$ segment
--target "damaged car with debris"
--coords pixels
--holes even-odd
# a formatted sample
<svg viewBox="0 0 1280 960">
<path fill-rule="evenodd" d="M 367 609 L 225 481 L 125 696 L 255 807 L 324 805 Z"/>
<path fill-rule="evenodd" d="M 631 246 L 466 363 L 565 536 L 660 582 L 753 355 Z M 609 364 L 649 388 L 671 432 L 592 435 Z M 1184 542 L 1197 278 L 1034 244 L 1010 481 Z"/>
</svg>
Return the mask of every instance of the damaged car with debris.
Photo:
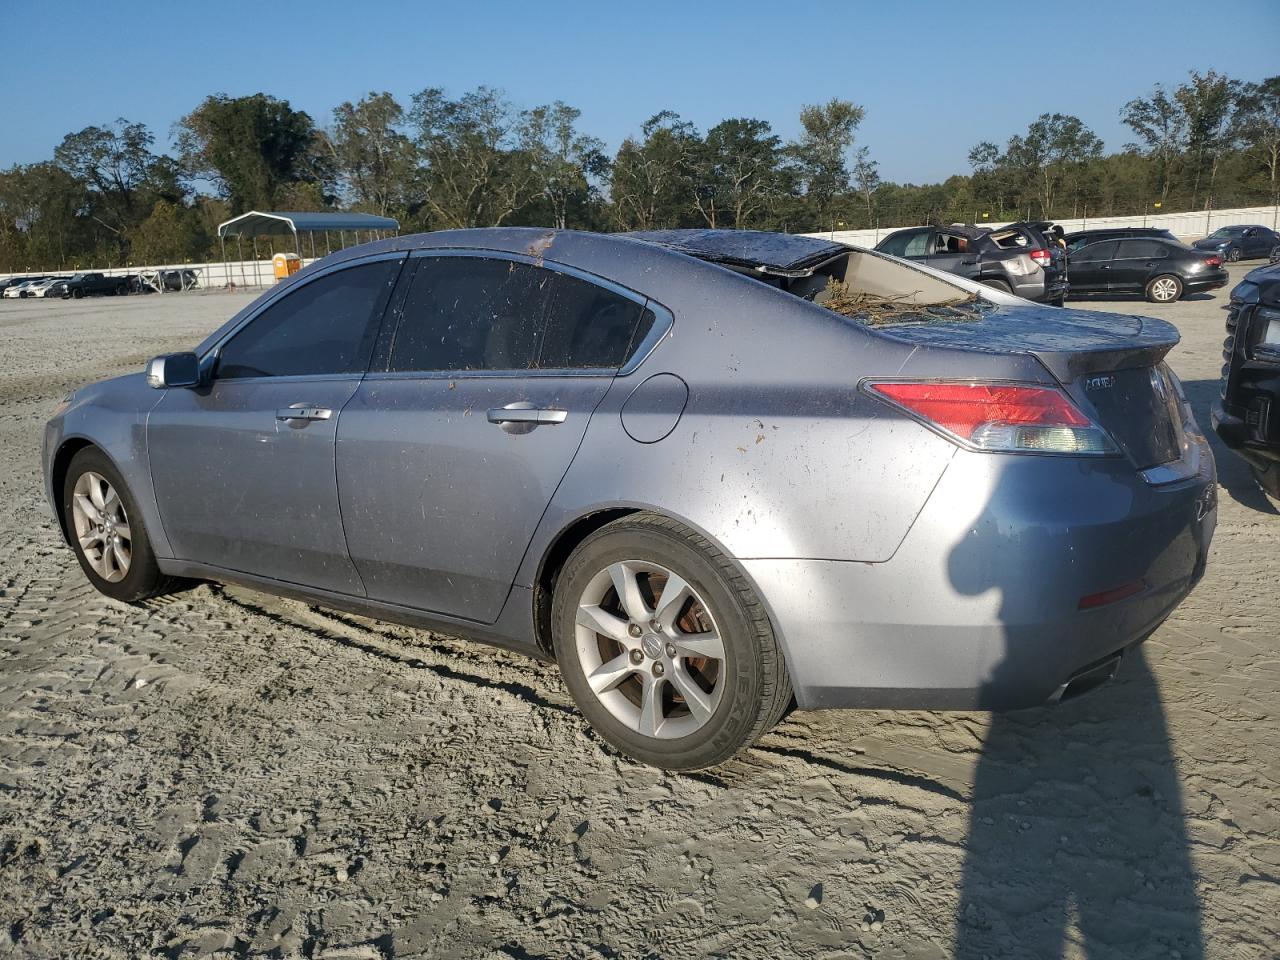
<svg viewBox="0 0 1280 960">
<path fill-rule="evenodd" d="M 503 227 L 405 236 L 333 253 L 270 290 L 190 352 L 154 358 L 145 371 L 77 389 L 60 404 L 45 432 L 46 492 L 86 576 L 104 595 L 133 602 L 195 580 L 232 581 L 330 607 L 474 638 L 556 661 L 584 717 L 620 752 L 667 769 L 720 764 L 774 725 L 791 706 L 1005 710 L 1063 701 L 1111 677 L 1123 655 L 1155 630 L 1201 578 L 1216 518 L 1214 462 L 1166 356 L 1179 337 L 1162 321 L 1043 307 L 918 264 L 820 239 L 755 232 L 681 231 L 613 235 Z"/>
</svg>

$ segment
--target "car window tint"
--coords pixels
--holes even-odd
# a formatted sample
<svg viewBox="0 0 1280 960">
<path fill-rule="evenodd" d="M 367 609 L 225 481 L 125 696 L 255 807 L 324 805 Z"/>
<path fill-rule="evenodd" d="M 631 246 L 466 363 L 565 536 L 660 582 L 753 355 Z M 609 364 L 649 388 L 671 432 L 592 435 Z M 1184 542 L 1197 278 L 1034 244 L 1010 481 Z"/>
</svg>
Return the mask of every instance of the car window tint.
<svg viewBox="0 0 1280 960">
<path fill-rule="evenodd" d="M 1166 246 L 1159 241 L 1147 239 L 1128 239 L 1120 242 L 1118 251 L 1116 255 L 1116 259 L 1155 259 L 1167 256 Z"/>
<path fill-rule="evenodd" d="M 392 371 L 447 371 L 532 369 L 537 363 L 551 272 L 512 261 L 474 257 L 438 257 L 421 260 L 412 280 L 392 348 L 390 367 Z"/>
<path fill-rule="evenodd" d="M 390 371 L 432 371 L 617 368 L 625 362 L 654 324 L 654 314 L 636 302 L 593 283 L 552 270 L 513 261 L 475 257 L 436 257 L 422 260 L 409 287 L 391 354 Z"/>
<path fill-rule="evenodd" d="M 654 323 L 654 315 L 635 302 L 590 282 L 554 272 L 549 281 L 550 292 L 545 337 L 537 366 L 548 369 L 615 368 L 621 367 Z"/>
<path fill-rule="evenodd" d="M 1075 263 L 1086 263 L 1111 260 L 1119 242 L 1112 240 L 1108 240 L 1087 245 L 1072 254 L 1071 261 Z"/>
<path fill-rule="evenodd" d="M 384 299 L 394 283 L 400 263 L 399 259 L 363 264 L 322 276 L 290 291 L 257 316 L 221 349 L 217 370 L 218 378 L 312 375 L 364 373 L 369 360 Z"/>
</svg>

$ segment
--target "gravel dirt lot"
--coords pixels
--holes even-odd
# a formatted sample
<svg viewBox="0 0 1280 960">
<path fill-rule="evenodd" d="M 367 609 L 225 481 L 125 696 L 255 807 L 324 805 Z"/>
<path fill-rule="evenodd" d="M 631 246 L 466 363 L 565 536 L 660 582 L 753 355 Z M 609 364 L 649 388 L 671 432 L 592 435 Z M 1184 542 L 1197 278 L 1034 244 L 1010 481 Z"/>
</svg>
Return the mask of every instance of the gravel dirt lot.
<svg viewBox="0 0 1280 960">
<path fill-rule="evenodd" d="M 740 760 L 705 775 L 669 775 L 627 762 L 584 728 L 554 668 L 482 646 L 211 584 L 135 608 L 103 599 L 89 587 L 45 508 L 39 466 L 43 421 L 72 386 L 139 368 L 151 354 L 189 347 L 247 301 L 247 294 L 189 294 L 97 300 L 0 302 L 0 953 L 19 956 L 538 957 L 590 956 L 1264 958 L 1280 955 L 1280 720 L 1280 515 L 1240 463 L 1219 447 L 1220 519 L 1206 579 L 1114 683 L 1066 705 L 1003 716 L 917 712 L 795 713 Z M 1184 338 L 1172 357 L 1206 429 L 1220 361 L 1225 291 L 1165 307 L 1138 302 L 1094 304 L 1098 309 L 1153 314 L 1176 322 Z"/>
</svg>

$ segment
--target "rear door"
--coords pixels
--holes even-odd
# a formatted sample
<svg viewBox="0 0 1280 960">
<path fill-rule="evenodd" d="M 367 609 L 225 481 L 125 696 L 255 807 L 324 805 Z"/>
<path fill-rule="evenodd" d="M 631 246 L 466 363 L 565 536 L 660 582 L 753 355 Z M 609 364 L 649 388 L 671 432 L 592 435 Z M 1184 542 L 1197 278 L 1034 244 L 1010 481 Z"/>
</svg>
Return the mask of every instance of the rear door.
<svg viewBox="0 0 1280 960">
<path fill-rule="evenodd" d="M 1118 245 L 1117 240 L 1106 240 L 1085 245 L 1070 255 L 1070 281 L 1072 293 L 1088 293 L 1105 292 L 1110 289 L 1110 278 L 1113 258 Z"/>
<path fill-rule="evenodd" d="M 643 297 L 581 274 L 513 255 L 489 254 L 429 255 L 414 259 L 382 368 L 369 374 L 343 413 L 338 429 L 337 475 L 348 548 L 371 598 L 486 623 L 497 619 L 536 526 L 577 450 L 591 414 L 628 358 L 644 352 L 656 320 Z"/>
<path fill-rule="evenodd" d="M 1147 238 L 1120 239 L 1111 267 L 1110 291 L 1125 293 L 1143 293 L 1149 280 L 1166 270 L 1169 253 L 1167 245 L 1158 240 Z"/>
<path fill-rule="evenodd" d="M 979 272 L 979 260 L 975 240 L 962 233 L 940 228 L 933 233 L 929 242 L 932 251 L 926 261 L 931 266 L 967 278 L 976 279 Z"/>
</svg>

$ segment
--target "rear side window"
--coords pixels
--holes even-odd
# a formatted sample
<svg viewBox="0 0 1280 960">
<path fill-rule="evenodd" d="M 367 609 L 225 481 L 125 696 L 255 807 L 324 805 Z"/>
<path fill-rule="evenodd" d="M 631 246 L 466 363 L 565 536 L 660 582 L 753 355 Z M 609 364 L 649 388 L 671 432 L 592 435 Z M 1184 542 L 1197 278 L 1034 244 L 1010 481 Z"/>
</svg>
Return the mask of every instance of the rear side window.
<svg viewBox="0 0 1280 960">
<path fill-rule="evenodd" d="M 637 303 L 589 282 L 562 274 L 552 273 L 549 281 L 550 295 L 547 305 L 546 329 L 538 366 L 547 369 L 613 368 L 621 367 L 654 324 L 654 314 Z"/>
<path fill-rule="evenodd" d="M 422 259 L 409 287 L 391 353 L 389 370 L 403 372 L 617 368 L 624 364 L 654 323 L 654 315 L 637 303 L 593 283 L 533 265 L 504 260 L 473 257 L 442 257 Z"/>
<path fill-rule="evenodd" d="M 1119 241 L 1107 240 L 1086 245 L 1075 252 L 1071 255 L 1071 262 L 1080 264 L 1094 262 L 1112 260 Z"/>
<path fill-rule="evenodd" d="M 899 257 L 911 257 L 926 256 L 928 252 L 928 245 L 929 231 L 921 231 L 911 232 L 905 231 L 891 235 L 885 240 L 880 248 L 880 252 Z"/>
<path fill-rule="evenodd" d="M 1159 241 L 1148 239 L 1128 239 L 1120 242 L 1118 251 L 1116 255 L 1116 259 L 1154 259 L 1167 257 L 1168 253 L 1166 246 Z"/>
<path fill-rule="evenodd" d="M 267 308 L 233 336 L 221 350 L 217 368 L 218 378 L 267 377 L 364 373 L 367 368 L 385 300 L 394 284 L 401 261 L 393 259 L 358 265 L 317 278 L 288 293 Z"/>
</svg>

